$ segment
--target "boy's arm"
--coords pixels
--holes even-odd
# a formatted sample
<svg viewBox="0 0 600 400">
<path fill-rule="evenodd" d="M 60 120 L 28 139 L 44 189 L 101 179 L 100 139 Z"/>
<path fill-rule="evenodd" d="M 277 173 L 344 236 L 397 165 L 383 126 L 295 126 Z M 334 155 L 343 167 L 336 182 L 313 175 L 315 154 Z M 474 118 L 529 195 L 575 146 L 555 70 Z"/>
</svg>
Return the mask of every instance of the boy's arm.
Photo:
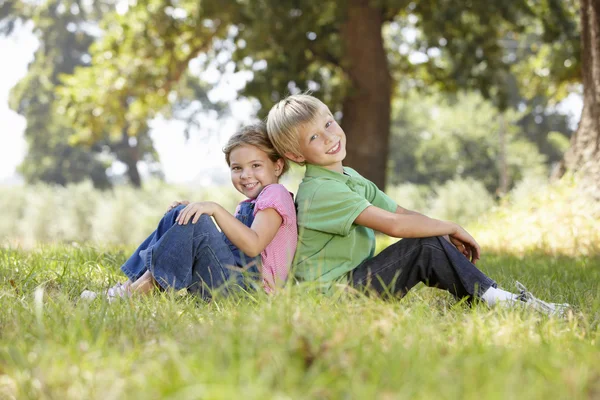
<svg viewBox="0 0 600 400">
<path fill-rule="evenodd" d="M 283 219 L 275 209 L 271 208 L 259 211 L 255 217 L 251 228 L 249 228 L 218 204 L 213 202 L 201 202 L 188 205 L 180 214 L 177 221 L 182 224 L 186 224 L 190 221 L 195 224 L 203 213 L 213 217 L 220 228 L 230 241 L 244 253 L 250 257 L 254 257 L 260 254 L 273 239 L 282 223 Z"/>
<path fill-rule="evenodd" d="M 470 259 L 469 249 L 468 249 L 467 245 L 463 243 L 459 240 L 454 237 L 450 237 L 449 235 L 443 235 L 443 238 L 449 242 L 457 248 L 465 256 Z M 424 216 L 424 214 L 406 209 L 398 205 L 396 210 L 396 214 L 420 215 Z"/>
<path fill-rule="evenodd" d="M 397 214 L 402 214 L 419 215 L 424 215 L 422 214 L 417 212 L 406 209 L 398 205 L 395 212 Z"/>
<path fill-rule="evenodd" d="M 480 247 L 473 237 L 465 230 L 455 223 L 438 220 L 413 212 L 407 213 L 397 209 L 395 214 L 374 206 L 369 206 L 359 214 L 354 223 L 360 225 L 379 231 L 393 237 L 402 238 L 417 238 L 448 235 L 451 239 L 455 239 L 464 244 L 468 252 L 468 257 L 474 263 L 479 259 L 480 251 Z"/>
</svg>

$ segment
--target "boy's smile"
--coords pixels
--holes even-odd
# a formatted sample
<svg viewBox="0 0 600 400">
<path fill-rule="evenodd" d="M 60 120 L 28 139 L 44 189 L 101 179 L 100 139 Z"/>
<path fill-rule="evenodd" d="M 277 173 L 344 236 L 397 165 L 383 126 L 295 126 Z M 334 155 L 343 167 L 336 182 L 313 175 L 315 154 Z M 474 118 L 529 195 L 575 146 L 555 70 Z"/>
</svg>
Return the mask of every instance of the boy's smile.
<svg viewBox="0 0 600 400">
<path fill-rule="evenodd" d="M 341 140 L 337 142 L 337 144 L 328 151 L 327 154 L 337 154 L 341 149 Z"/>
<path fill-rule="evenodd" d="M 346 137 L 344 131 L 337 123 L 327 107 L 323 106 L 318 116 L 311 122 L 306 124 L 299 129 L 299 147 L 301 154 L 296 154 L 286 153 L 286 157 L 297 162 L 303 162 L 324 167 L 333 171 L 343 173 L 342 162 L 346 156 Z"/>
</svg>

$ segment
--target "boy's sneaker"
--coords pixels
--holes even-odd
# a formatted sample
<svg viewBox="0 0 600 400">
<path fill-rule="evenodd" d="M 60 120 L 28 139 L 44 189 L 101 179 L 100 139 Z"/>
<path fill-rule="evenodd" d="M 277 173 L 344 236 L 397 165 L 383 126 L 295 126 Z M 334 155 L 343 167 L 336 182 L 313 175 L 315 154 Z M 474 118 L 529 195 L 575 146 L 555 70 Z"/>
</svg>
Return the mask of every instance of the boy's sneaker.
<svg viewBox="0 0 600 400">
<path fill-rule="evenodd" d="M 545 314 L 551 316 L 564 316 L 566 312 L 571 306 L 566 303 L 549 303 L 541 300 L 532 295 L 527 289 L 524 285 L 517 281 L 516 280 L 516 285 L 520 293 L 517 298 L 519 300 L 526 303 L 526 306 L 531 308 L 537 311 Z"/>
</svg>

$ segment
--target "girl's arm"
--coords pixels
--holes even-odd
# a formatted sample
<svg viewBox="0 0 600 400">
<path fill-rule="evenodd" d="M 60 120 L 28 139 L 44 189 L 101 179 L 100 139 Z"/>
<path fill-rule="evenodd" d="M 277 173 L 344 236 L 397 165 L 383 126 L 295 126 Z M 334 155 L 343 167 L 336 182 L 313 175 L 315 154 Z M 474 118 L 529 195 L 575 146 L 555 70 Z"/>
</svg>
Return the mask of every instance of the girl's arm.
<svg viewBox="0 0 600 400">
<path fill-rule="evenodd" d="M 249 228 L 218 204 L 213 202 L 199 202 L 188 205 L 178 216 L 177 222 L 181 224 L 186 224 L 192 219 L 191 223 L 196 223 L 202 214 L 212 216 L 222 231 L 232 243 L 248 256 L 253 257 L 259 255 L 274 238 L 283 221 L 282 217 L 275 209 L 269 208 L 257 212 L 251 228 Z"/>
<path fill-rule="evenodd" d="M 465 247 L 469 247 L 468 252 L 473 263 L 479 259 L 480 253 L 480 247 L 473 237 L 465 230 L 457 224 L 430 218 L 421 214 L 400 212 L 392 213 L 375 206 L 369 206 L 355 219 L 354 223 L 360 225 L 379 231 L 393 237 L 402 238 L 417 238 L 448 235 L 450 238 L 454 238 L 463 243 Z"/>
</svg>

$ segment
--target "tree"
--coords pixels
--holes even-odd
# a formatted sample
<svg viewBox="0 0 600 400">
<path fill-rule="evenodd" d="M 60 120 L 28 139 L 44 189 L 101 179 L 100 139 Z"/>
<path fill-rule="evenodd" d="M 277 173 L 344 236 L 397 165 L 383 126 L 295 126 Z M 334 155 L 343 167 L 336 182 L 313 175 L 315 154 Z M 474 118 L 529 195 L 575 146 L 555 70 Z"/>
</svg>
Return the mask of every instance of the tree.
<svg viewBox="0 0 600 400">
<path fill-rule="evenodd" d="M 67 30 L 67 25 L 77 23 L 78 17 L 70 12 L 61 12 L 57 4 L 47 5 L 40 10 L 36 20 L 38 30 L 43 33 L 43 39 L 26 76 L 11 90 L 10 101 L 11 108 L 26 118 L 27 124 L 25 131 L 25 137 L 28 143 L 28 151 L 23 162 L 18 168 L 28 182 L 41 181 L 63 185 L 89 178 L 96 187 L 105 188 L 110 185 L 106 172 L 107 165 L 97 157 L 99 150 L 98 144 L 92 149 L 82 149 L 71 146 L 68 141 L 73 132 L 65 122 L 55 117 L 53 110 L 55 98 L 53 88 L 59 84 L 58 73 L 72 73 L 75 66 L 81 64 L 80 60 L 92 40 L 89 36 L 75 34 Z M 7 34 L 13 30 L 19 19 L 23 20 L 33 14 L 33 10 L 22 4 L 14 4 L 4 17 Z"/>
<path fill-rule="evenodd" d="M 40 45 L 33 62 L 29 65 L 28 74 L 11 90 L 10 103 L 12 108 L 27 119 L 25 134 L 29 150 L 19 169 L 28 182 L 41 181 L 63 185 L 90 178 L 96 188 L 108 188 L 111 184 L 106 172 L 114 160 L 119 160 L 127 166 L 126 174 L 134 186 L 142 185 L 136 162 L 144 160 L 151 164 L 155 163 L 157 158 L 146 129 L 133 141 L 125 134 L 115 140 L 100 140 L 85 146 L 74 144 L 73 139 L 77 132 L 63 116 L 64 112 L 57 104 L 56 88 L 62 84 L 61 75 L 71 75 L 75 68 L 89 66 L 89 47 L 97 39 L 91 27 L 114 5 L 110 1 L 96 2 L 91 5 L 75 0 L 53 0 L 38 6 L 24 2 L 6 2 L 0 9 L 0 32 L 8 35 L 20 21 L 33 20 Z"/>
<path fill-rule="evenodd" d="M 395 100 L 393 104 L 394 116 L 392 124 L 393 137 L 391 141 L 392 155 L 389 161 L 393 172 L 390 182 L 394 184 L 413 183 L 439 186 L 452 179 L 475 179 L 482 183 L 490 193 L 498 192 L 501 169 L 498 162 L 501 149 L 499 141 L 500 128 L 504 128 L 506 143 L 506 168 L 511 181 L 518 181 L 526 175 L 544 175 L 548 168 L 544 164 L 546 156 L 540 153 L 537 144 L 533 142 L 527 132 L 520 128 L 519 122 L 523 119 L 523 113 L 512 111 L 501 111 L 488 100 L 484 100 L 480 94 L 459 92 L 451 95 L 436 94 L 424 97 L 415 93 Z"/>
<path fill-rule="evenodd" d="M 571 146 L 565 154 L 559 174 L 569 171 L 581 173 L 584 178 L 586 186 L 590 186 L 595 192 L 596 197 L 600 197 L 600 0 L 581 0 L 580 14 L 581 18 L 581 51 L 582 78 L 584 89 L 584 104 L 579 125 L 571 140 Z"/>
<path fill-rule="evenodd" d="M 252 79 L 241 93 L 258 99 L 262 106 L 259 116 L 264 116 L 272 104 L 291 91 L 310 88 L 338 114 L 348 137 L 348 162 L 380 186 L 384 186 L 387 162 L 391 99 L 398 81 L 422 88 L 434 86 L 452 91 L 462 88 L 476 88 L 486 97 L 493 98 L 500 108 L 506 107 L 505 77 L 512 64 L 505 60 L 502 42 L 509 32 L 524 32 L 536 14 L 529 1 L 491 2 L 480 0 L 461 2 L 382 0 L 313 1 L 309 0 L 225 0 L 218 2 L 187 0 L 150 0 L 134 2 L 125 13 L 105 16 L 103 28 L 106 34 L 92 49 L 92 69 L 77 71 L 67 82 L 63 100 L 70 117 L 87 140 L 95 141 L 106 131 L 121 131 L 126 128 L 130 135 L 138 135 L 140 122 L 152 117 L 177 101 L 178 81 L 185 76 L 191 61 L 204 54 L 203 61 L 195 64 L 196 71 L 213 62 L 224 69 L 235 68 L 252 72 Z M 562 11 L 563 3 L 552 0 L 545 9 L 550 16 Z M 418 33 L 411 41 L 404 34 L 390 35 L 385 33 L 396 28 Z M 409 60 L 414 51 L 424 55 L 426 61 L 417 65 Z M 104 116 L 101 120 L 92 118 L 89 112 L 92 105 Z"/>
</svg>

